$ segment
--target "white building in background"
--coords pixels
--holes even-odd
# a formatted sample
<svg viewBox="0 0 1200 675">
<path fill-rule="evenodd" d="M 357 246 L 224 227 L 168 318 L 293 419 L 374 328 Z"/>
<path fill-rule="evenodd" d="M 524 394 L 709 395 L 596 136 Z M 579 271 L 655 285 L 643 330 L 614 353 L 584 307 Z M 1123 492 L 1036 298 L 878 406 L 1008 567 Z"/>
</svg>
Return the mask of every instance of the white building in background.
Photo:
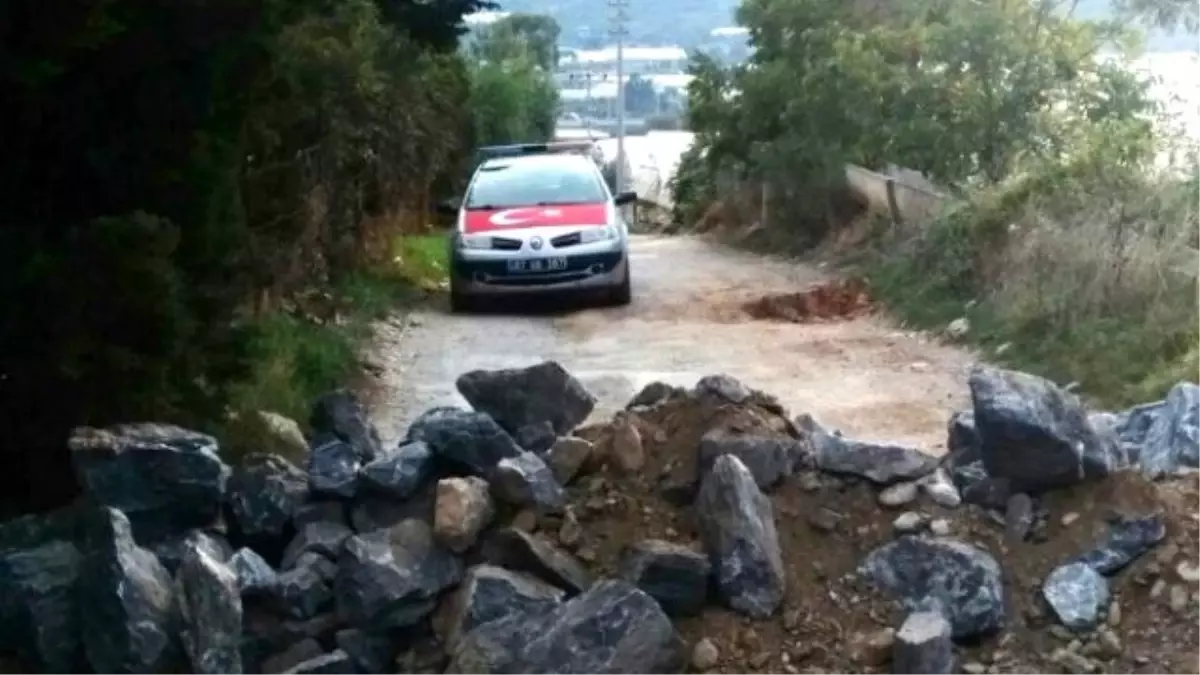
<svg viewBox="0 0 1200 675">
<path fill-rule="evenodd" d="M 464 23 L 470 28 L 475 28 L 490 25 L 509 16 L 511 12 L 491 11 L 480 11 L 463 17 Z"/>
<path fill-rule="evenodd" d="M 630 46 L 623 49 L 624 70 L 626 74 L 681 73 L 686 70 L 688 59 L 687 51 L 678 46 L 658 47 L 646 47 Z M 563 50 L 560 58 L 559 67 L 562 72 L 583 71 L 616 74 L 617 50 L 614 45 L 600 49 L 594 50 Z"/>
</svg>

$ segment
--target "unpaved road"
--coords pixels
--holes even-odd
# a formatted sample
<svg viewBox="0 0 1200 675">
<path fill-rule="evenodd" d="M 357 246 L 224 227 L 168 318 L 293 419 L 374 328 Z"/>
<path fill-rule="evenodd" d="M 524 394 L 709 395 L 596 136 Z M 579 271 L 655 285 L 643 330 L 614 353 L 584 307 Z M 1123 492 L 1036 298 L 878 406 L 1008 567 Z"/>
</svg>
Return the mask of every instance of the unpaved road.
<svg viewBox="0 0 1200 675">
<path fill-rule="evenodd" d="M 703 375 L 725 371 L 752 386 L 774 394 L 795 414 L 806 412 L 851 436 L 912 442 L 940 454 L 949 413 L 967 403 L 966 373 L 973 356 L 916 334 L 900 330 L 878 317 L 805 324 L 751 320 L 741 309 L 742 302 L 773 292 L 795 292 L 825 276 L 811 265 L 765 258 L 691 237 L 635 236 L 631 249 L 634 302 L 625 308 L 587 308 L 573 313 L 452 315 L 440 307 L 421 310 L 381 325 L 372 360 L 384 368 L 374 400 L 375 416 L 386 443 L 398 440 L 415 417 L 433 405 L 464 405 L 453 385 L 456 377 L 467 370 L 523 367 L 548 359 L 558 360 L 600 400 L 594 417 L 606 417 L 623 406 L 644 385 L 655 380 L 690 387 Z"/>
</svg>

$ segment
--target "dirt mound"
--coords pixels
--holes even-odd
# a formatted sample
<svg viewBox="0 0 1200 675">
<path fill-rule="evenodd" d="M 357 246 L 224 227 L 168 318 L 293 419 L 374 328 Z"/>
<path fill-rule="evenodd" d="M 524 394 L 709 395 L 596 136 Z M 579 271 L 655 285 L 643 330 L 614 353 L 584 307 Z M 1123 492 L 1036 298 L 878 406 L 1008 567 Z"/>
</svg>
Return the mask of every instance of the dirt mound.
<svg viewBox="0 0 1200 675">
<path fill-rule="evenodd" d="M 798 323 L 820 320 L 851 318 L 870 313 L 872 306 L 867 286 L 863 279 L 834 280 L 814 285 L 801 292 L 767 295 L 746 303 L 743 309 L 753 318 L 763 320 L 780 320 Z"/>
<path fill-rule="evenodd" d="M 786 577 L 786 595 L 780 610 L 767 620 L 752 620 L 712 603 L 698 617 L 679 619 L 675 624 L 690 646 L 708 638 L 719 654 L 708 672 L 889 672 L 890 650 L 871 649 L 870 639 L 886 641 L 905 616 L 896 602 L 868 588 L 854 572 L 870 551 L 895 538 L 894 520 L 904 511 L 917 513 L 940 530 L 992 554 L 1004 569 L 1007 611 L 1006 628 L 996 637 L 957 648 L 959 663 L 969 672 L 1087 672 L 1062 667 L 1063 650 L 1080 655 L 1090 672 L 1197 672 L 1196 586 L 1175 571 L 1178 564 L 1195 565 L 1197 541 L 1197 481 L 1195 475 L 1158 485 L 1132 472 L 1047 494 L 1038 507 L 1048 512 L 1035 537 L 1014 541 L 1007 537 L 1003 519 L 969 503 L 952 509 L 937 505 L 925 494 L 897 508 L 881 507 L 878 487 L 865 480 L 804 469 L 766 491 L 773 506 Z M 621 413 L 613 423 L 581 429 L 578 434 L 596 443 L 592 469 L 567 490 L 580 527 L 561 540 L 599 577 L 618 576 L 622 554 L 629 545 L 651 537 L 702 550 L 692 509 L 667 498 L 664 485 L 694 469 L 700 439 L 710 431 L 811 440 L 769 400 L 754 400 L 738 405 L 679 392 L 657 406 Z M 1052 569 L 1102 543 L 1112 516 L 1142 517 L 1156 513 L 1164 514 L 1168 533 L 1163 543 L 1111 579 L 1113 602 L 1105 627 L 1118 642 L 1117 647 L 1092 635 L 1070 635 L 1048 613 L 1039 588 Z M 638 430 L 647 463 L 641 471 L 621 472 L 611 460 L 615 429 L 630 424 Z M 543 535 L 557 542 L 562 519 L 545 517 L 537 525 Z M 1172 608 L 1169 594 L 1187 591 L 1187 609 Z"/>
</svg>

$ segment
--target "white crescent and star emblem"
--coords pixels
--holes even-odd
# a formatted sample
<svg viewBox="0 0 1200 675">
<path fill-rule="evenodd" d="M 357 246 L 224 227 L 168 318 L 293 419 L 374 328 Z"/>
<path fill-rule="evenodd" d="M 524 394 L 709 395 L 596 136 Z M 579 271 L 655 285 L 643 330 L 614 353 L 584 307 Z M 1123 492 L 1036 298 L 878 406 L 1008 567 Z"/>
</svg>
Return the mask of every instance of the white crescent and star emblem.
<svg viewBox="0 0 1200 675">
<path fill-rule="evenodd" d="M 489 218 L 489 222 L 500 227 L 515 227 L 540 218 L 557 218 L 562 216 L 562 209 L 533 207 L 523 207 L 501 211 L 494 214 Z"/>
</svg>

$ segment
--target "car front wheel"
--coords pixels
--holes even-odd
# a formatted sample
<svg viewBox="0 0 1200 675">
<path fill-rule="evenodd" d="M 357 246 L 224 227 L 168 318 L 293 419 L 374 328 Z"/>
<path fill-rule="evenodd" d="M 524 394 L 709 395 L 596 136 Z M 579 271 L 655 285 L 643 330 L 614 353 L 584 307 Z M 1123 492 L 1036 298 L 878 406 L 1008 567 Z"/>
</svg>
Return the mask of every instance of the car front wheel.
<svg viewBox="0 0 1200 675">
<path fill-rule="evenodd" d="M 610 304 L 617 306 L 625 306 L 630 304 L 632 299 L 631 284 L 631 276 L 627 265 L 622 282 L 610 291 Z"/>
<path fill-rule="evenodd" d="M 452 313 L 468 313 L 474 310 L 475 304 L 473 297 L 456 289 L 452 282 L 449 297 L 450 309 Z"/>
</svg>

